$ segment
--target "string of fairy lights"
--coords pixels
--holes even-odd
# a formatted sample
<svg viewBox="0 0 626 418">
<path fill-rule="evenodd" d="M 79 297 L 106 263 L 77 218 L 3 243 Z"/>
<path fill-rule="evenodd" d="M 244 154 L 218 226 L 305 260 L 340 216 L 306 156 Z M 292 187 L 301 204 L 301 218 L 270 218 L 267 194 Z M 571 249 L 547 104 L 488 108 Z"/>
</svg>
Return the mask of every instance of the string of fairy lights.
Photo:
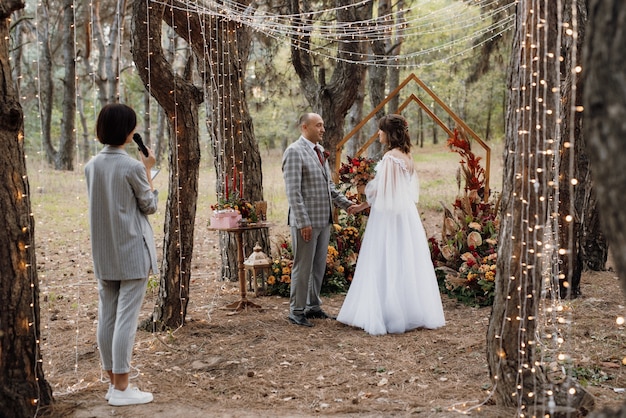
<svg viewBox="0 0 626 418">
<path fill-rule="evenodd" d="M 190 6 L 190 0 L 177 8 L 188 13 L 192 11 L 200 16 L 211 15 L 238 22 L 258 32 L 281 41 L 288 37 L 312 36 L 316 43 L 309 48 L 292 42 L 293 46 L 300 48 L 317 57 L 335 61 L 401 68 L 416 68 L 433 65 L 463 55 L 500 36 L 511 28 L 515 16 L 510 11 L 513 0 L 496 7 L 489 7 L 500 4 L 498 0 L 481 0 L 469 3 L 456 2 L 424 15 L 419 14 L 418 9 L 431 2 L 417 2 L 411 7 L 368 20 L 322 24 L 319 20 L 320 16 L 335 12 L 340 8 L 327 9 L 296 14 L 278 15 L 265 10 L 253 9 L 231 1 L 221 3 L 197 1 Z M 369 42 L 380 41 L 390 41 L 396 37 L 407 38 L 431 35 L 442 35 L 449 36 L 450 32 L 463 34 L 433 47 L 398 53 L 392 56 L 376 54 L 369 50 L 362 53 L 348 56 L 337 56 L 334 45 L 338 43 L 351 43 L 356 40 Z M 356 8 L 363 5 L 362 1 L 342 8 Z M 482 14 L 477 12 L 478 8 L 486 9 Z M 448 19 L 453 14 L 456 18 Z M 157 0 L 153 3 L 162 3 Z M 485 21 L 491 22 L 485 25 Z"/>
</svg>

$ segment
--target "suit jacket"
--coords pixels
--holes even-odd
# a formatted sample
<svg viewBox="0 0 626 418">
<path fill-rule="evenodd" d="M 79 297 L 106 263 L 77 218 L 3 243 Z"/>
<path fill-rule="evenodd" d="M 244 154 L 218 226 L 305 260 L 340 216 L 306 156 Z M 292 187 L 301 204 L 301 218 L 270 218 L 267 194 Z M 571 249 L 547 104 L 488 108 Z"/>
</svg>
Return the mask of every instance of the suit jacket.
<svg viewBox="0 0 626 418">
<path fill-rule="evenodd" d="M 147 278 L 150 269 L 156 274 L 158 270 L 153 230 L 146 215 L 156 213 L 158 201 L 158 191 L 151 191 L 144 164 L 131 157 L 122 149 L 107 146 L 86 164 L 85 169 L 89 199 L 89 211 L 92 253 L 96 278 L 103 280 L 118 280 Z"/>
<path fill-rule="evenodd" d="M 298 140 L 288 147 L 283 156 L 282 167 L 289 209 L 288 224 L 299 229 L 308 226 L 320 228 L 332 223 L 332 211 L 333 205 L 346 209 L 353 203 L 335 189 L 328 162 L 324 161 L 324 166 L 321 165 L 317 155 L 311 147 L 310 142 L 301 136 Z"/>
</svg>

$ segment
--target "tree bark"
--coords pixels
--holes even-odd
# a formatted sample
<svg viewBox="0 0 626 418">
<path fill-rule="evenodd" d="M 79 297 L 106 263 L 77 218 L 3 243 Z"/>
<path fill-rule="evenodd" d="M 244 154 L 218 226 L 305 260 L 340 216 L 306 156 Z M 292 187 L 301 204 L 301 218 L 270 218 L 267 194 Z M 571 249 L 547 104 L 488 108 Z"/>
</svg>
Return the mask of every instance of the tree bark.
<svg viewBox="0 0 626 418">
<path fill-rule="evenodd" d="M 575 46 L 571 35 L 564 37 L 562 52 L 564 58 L 561 72 L 564 76 L 561 92 L 563 108 L 562 127 L 562 143 L 568 145 L 562 147 L 562 157 L 559 196 L 564 208 L 561 212 L 560 242 L 562 247 L 569 251 L 560 258 L 561 266 L 560 292 L 562 297 L 576 297 L 580 295 L 580 280 L 585 267 L 595 270 L 603 270 L 608 257 L 608 246 L 600 225 L 594 186 L 589 165 L 589 158 L 582 124 L 583 120 L 582 112 L 576 111 L 576 107 L 582 105 L 584 86 L 583 78 L 572 73 L 573 63 L 582 64 L 582 47 L 584 40 L 587 11 L 586 0 L 574 0 L 576 9 L 577 33 Z M 563 13 L 563 20 L 567 22 L 572 21 L 572 0 L 564 2 Z M 565 219 L 568 214 L 572 216 L 571 222 Z M 572 184 L 573 179 L 577 181 L 576 185 Z"/>
<path fill-rule="evenodd" d="M 23 21 L 24 17 L 24 10 L 19 10 L 14 12 L 13 16 L 14 22 L 13 20 L 14 29 L 11 37 L 13 48 L 11 53 L 12 67 L 12 77 L 15 82 L 16 88 L 16 96 L 21 98 L 22 68 L 22 61 L 24 54 L 24 49 L 23 45 L 25 42 L 26 37 L 25 22 Z"/>
<path fill-rule="evenodd" d="M 164 253 L 160 276 L 159 296 L 151 320 L 151 324 L 144 323 L 144 328 L 155 330 L 174 329 L 184 324 L 188 303 L 198 187 L 200 155 L 198 124 L 198 106 L 203 100 L 202 92 L 189 81 L 190 76 L 183 78 L 174 73 L 171 66 L 164 57 L 161 45 L 161 21 L 166 7 L 162 4 L 152 3 L 148 9 L 145 1 L 134 1 L 132 17 L 133 37 L 132 53 L 140 76 L 146 87 L 162 107 L 167 115 L 170 129 L 169 190 L 165 218 Z"/>
<path fill-rule="evenodd" d="M 370 66 L 367 71 L 369 76 L 368 85 L 370 104 L 372 109 L 376 108 L 385 98 L 385 92 L 387 85 L 388 73 L 395 71 L 385 66 Z M 373 54 L 383 57 L 391 54 L 391 50 L 390 41 L 385 40 L 386 37 L 382 37 L 371 42 L 371 47 Z M 385 23 L 385 17 L 389 15 L 393 9 L 390 0 L 379 1 L 377 12 L 380 20 Z M 387 113 L 384 106 L 369 123 L 369 129 L 368 138 L 373 135 L 378 131 L 378 120 Z M 379 159 L 383 151 L 382 146 L 379 141 L 374 141 L 368 149 L 368 157 L 375 159 Z M 398 94 L 390 100 L 392 101 L 386 106 L 391 109 L 394 102 L 396 112 L 398 107 Z M 386 33 L 390 38 L 392 34 L 389 28 Z M 396 88 L 390 86 L 389 90 Z"/>
<path fill-rule="evenodd" d="M 576 156 L 575 177 L 578 181 L 578 185 L 575 189 L 574 199 L 576 211 L 576 231 L 578 242 L 578 252 L 580 260 L 581 269 L 588 269 L 596 271 L 604 270 L 608 256 L 608 243 L 601 224 L 596 192 L 591 169 L 588 141 L 583 129 L 583 112 L 576 111 L 574 124 L 576 143 L 574 150 Z M 577 62 L 582 64 L 583 56 L 583 47 L 587 30 L 589 0 L 576 0 L 578 41 L 577 49 L 578 53 Z M 576 106 L 582 105 L 584 98 L 585 81 L 583 77 L 579 77 L 579 81 L 576 93 Z M 567 3 L 569 7 L 568 14 L 563 19 L 568 22 L 571 10 L 570 0 Z M 579 289 L 575 282 L 571 289 Z"/>
<path fill-rule="evenodd" d="M 623 86 L 626 82 L 625 56 L 623 46 L 626 41 L 626 33 L 622 30 L 626 22 L 626 4 L 621 0 L 589 0 L 588 21 L 583 51 L 583 74 L 585 79 L 584 106 L 584 135 L 587 140 L 591 166 L 595 181 L 598 207 L 607 241 L 611 247 L 617 272 L 623 289 L 626 291 L 626 210 L 626 172 L 623 168 L 626 152 L 623 139 L 626 135 L 626 97 L 621 90 L 612 86 Z M 626 402 L 619 411 L 604 410 L 593 416 L 599 418 L 623 417 L 626 412 Z"/>
<path fill-rule="evenodd" d="M 365 45 L 361 42 L 341 42 L 338 47 L 338 60 L 329 82 L 326 81 L 325 67 L 320 68 L 316 77 L 315 70 L 317 64 L 308 52 L 311 48 L 311 36 L 304 27 L 303 22 L 295 21 L 294 26 L 303 26 L 297 31 L 299 35 L 293 35 L 291 51 L 292 63 L 299 78 L 303 92 L 313 111 L 321 115 L 325 123 L 325 133 L 323 141 L 323 146 L 330 151 L 329 161 L 332 168 L 335 163 L 335 152 L 337 148 L 337 144 L 343 137 L 343 129 L 345 116 L 357 97 L 358 87 L 355 81 L 362 82 L 365 67 L 348 61 L 356 60 L 363 53 Z M 359 6 L 354 6 L 350 0 L 338 0 L 337 5 L 337 22 L 357 22 L 369 19 L 372 15 L 373 2 L 368 2 Z M 297 14 L 308 11 L 311 6 L 307 1 L 289 0 L 290 13 Z"/>
<path fill-rule="evenodd" d="M 6 418 L 35 416 L 40 409 L 47 407 L 53 403 L 52 390 L 44 376 L 40 348 L 40 325 L 39 288 L 36 265 L 36 253 L 34 233 L 35 222 L 31 211 L 29 183 L 26 170 L 23 130 L 23 114 L 12 78 L 9 56 L 9 19 L 11 12 L 24 8 L 23 1 L 3 1 L 0 8 L 0 142 L 6 145 L 0 156 L 0 203 L 0 270 L 3 274 L 0 279 L 0 362 L 0 410 Z"/>
<path fill-rule="evenodd" d="M 555 255 L 553 250 L 544 247 L 543 242 L 554 233 L 551 214 L 559 209 L 553 202 L 554 188 L 550 185 L 555 179 L 555 152 L 542 152 L 554 149 L 553 139 L 558 138 L 559 96 L 559 73 L 558 54 L 550 54 L 558 47 L 558 11 L 556 2 L 543 2 L 541 8 L 531 8 L 527 1 L 519 1 L 517 5 L 517 19 L 510 66 L 508 115 L 507 120 L 504 173 L 495 298 L 487 334 L 487 357 L 497 404 L 509 407 L 533 406 L 533 414 L 548 413 L 552 400 L 558 407 L 581 411 L 593 408 L 593 401 L 583 389 L 567 379 L 561 384 L 551 382 L 540 365 L 535 342 L 544 271 L 550 268 Z M 568 398 L 567 390 L 576 386 L 576 395 Z M 548 387 L 552 389 L 553 399 L 547 397 Z"/>
<path fill-rule="evenodd" d="M 39 46 L 39 70 L 38 74 L 39 82 L 39 108 L 41 123 L 42 141 L 45 151 L 46 159 L 49 164 L 54 164 L 56 151 L 52 145 L 51 130 L 52 112 L 54 91 L 52 77 L 52 56 L 50 44 L 49 17 L 49 10 L 48 1 L 45 0 L 40 3 L 40 14 L 41 18 L 36 27 Z"/>
<path fill-rule="evenodd" d="M 245 81 L 245 69 L 248 59 L 250 44 L 250 28 L 218 16 L 208 16 L 188 15 L 179 11 L 185 9 L 183 4 L 173 1 L 173 8 L 166 13 L 172 17 L 175 31 L 191 45 L 206 83 L 205 88 L 209 95 L 207 112 L 210 116 L 209 130 L 216 172 L 216 192 L 218 197 L 224 197 L 226 176 L 230 173 L 230 180 L 234 170 L 244 174 L 244 186 L 243 197 L 250 202 L 263 200 L 263 181 L 261 167 L 261 159 L 243 86 Z M 233 281 L 237 280 L 238 273 L 236 238 L 230 233 L 220 233 L 220 247 L 222 259 L 222 278 L 227 278 Z M 245 233 L 243 241 L 244 256 L 251 254 L 256 242 L 269 254 L 269 236 L 267 230 L 253 230 Z M 207 54 L 207 50 L 220 52 Z M 247 3 L 240 2 L 243 8 Z"/>
<path fill-rule="evenodd" d="M 622 29 L 626 23 L 626 5 L 620 0 L 589 0 L 589 17 L 584 48 L 585 89 L 584 96 L 584 130 L 587 140 L 593 174 L 596 181 L 596 195 L 602 218 L 603 229 L 610 246 L 614 249 L 613 254 L 617 272 L 626 291 L 626 213 L 623 209 L 626 205 L 626 172 L 623 168 L 625 151 L 624 142 L 626 135 L 626 98 L 621 90 L 613 87 L 623 85 L 626 80 L 626 72 L 624 50 L 620 46 L 626 42 L 626 34 Z"/>
<path fill-rule="evenodd" d="M 127 0 L 117 0 L 116 11 L 110 30 L 110 35 L 104 47 L 105 51 L 104 60 L 104 71 L 107 89 L 106 90 L 108 103 L 114 103 L 119 101 L 119 69 L 120 65 L 119 48 L 120 30 L 123 26 L 124 22 Z"/>
<path fill-rule="evenodd" d="M 64 67 L 62 117 L 60 130 L 61 134 L 58 151 L 54 154 L 54 165 L 56 170 L 74 170 L 74 165 L 76 138 L 75 134 L 76 120 L 76 72 L 74 28 L 75 21 L 73 0 L 63 0 L 63 49 Z"/>
</svg>

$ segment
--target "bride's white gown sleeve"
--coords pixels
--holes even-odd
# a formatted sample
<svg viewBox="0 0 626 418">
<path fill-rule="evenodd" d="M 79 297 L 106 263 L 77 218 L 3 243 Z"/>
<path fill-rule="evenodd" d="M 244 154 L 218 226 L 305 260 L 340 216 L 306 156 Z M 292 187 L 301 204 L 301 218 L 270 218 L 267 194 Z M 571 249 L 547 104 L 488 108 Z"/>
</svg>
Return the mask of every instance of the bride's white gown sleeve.
<svg viewBox="0 0 626 418">
<path fill-rule="evenodd" d="M 377 165 L 375 178 L 366 185 L 365 193 L 371 209 L 361 247 L 353 280 L 337 318 L 342 323 L 364 329 L 369 334 L 401 333 L 416 328 L 437 328 L 446 324 L 437 282 L 426 237 L 416 205 L 419 195 L 418 174 L 409 171 L 402 160 L 386 154 Z"/>
</svg>

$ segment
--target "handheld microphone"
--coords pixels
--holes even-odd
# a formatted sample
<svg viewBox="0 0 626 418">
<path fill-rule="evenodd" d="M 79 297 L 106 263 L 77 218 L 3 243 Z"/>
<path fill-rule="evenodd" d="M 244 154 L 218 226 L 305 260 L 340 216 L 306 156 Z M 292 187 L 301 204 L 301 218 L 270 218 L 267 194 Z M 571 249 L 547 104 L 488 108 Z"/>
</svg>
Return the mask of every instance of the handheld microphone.
<svg viewBox="0 0 626 418">
<path fill-rule="evenodd" d="M 141 134 L 136 133 L 132 136 L 134 141 L 138 146 L 139 150 L 143 153 L 145 157 L 149 157 L 149 153 L 148 150 L 144 144 L 140 135 Z"/>
</svg>

